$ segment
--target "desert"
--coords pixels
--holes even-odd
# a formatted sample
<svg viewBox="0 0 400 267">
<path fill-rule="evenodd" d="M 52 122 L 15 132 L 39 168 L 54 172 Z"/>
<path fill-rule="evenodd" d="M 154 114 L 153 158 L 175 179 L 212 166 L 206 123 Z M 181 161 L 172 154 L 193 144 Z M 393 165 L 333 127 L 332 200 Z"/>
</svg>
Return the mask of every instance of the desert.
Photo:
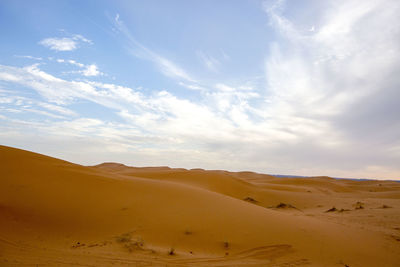
<svg viewBox="0 0 400 267">
<path fill-rule="evenodd" d="M 116 163 L 105 163 L 94 166 L 83 166 L 16 148 L 0 146 L 1 177 L 0 182 L 0 266 L 353 266 L 397 266 L 400 261 L 400 184 L 395 181 L 350 180 L 325 177 L 293 178 L 277 177 L 258 173 L 195 169 L 177 169 L 165 167 L 131 167 Z"/>
</svg>

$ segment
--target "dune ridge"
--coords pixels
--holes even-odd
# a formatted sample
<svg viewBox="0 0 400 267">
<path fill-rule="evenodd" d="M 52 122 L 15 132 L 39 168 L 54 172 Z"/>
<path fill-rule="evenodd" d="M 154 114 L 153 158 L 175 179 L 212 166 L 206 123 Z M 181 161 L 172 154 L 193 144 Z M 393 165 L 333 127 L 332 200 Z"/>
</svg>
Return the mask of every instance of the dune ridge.
<svg viewBox="0 0 400 267">
<path fill-rule="evenodd" d="M 34 265 L 61 266 L 81 265 L 93 266 L 298 266 L 396 266 L 400 260 L 400 185 L 392 181 L 369 181 L 337 180 L 326 177 L 304 178 L 281 178 L 249 172 L 206 171 L 201 169 L 174 169 L 166 167 L 135 168 L 115 163 L 106 163 L 95 166 L 83 166 L 31 152 L 0 145 L 1 178 L 0 183 L 0 266 Z M 333 206 L 337 210 L 327 213 Z"/>
</svg>

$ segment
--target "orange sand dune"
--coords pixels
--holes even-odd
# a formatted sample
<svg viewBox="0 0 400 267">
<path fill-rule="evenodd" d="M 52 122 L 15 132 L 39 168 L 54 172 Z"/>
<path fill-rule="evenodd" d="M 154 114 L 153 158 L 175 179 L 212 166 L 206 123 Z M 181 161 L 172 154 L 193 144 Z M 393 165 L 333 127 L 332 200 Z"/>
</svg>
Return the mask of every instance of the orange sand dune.
<svg viewBox="0 0 400 267">
<path fill-rule="evenodd" d="M 0 146 L 1 177 L 0 182 L 0 266 L 112 266 L 347 266 L 397 266 L 400 261 L 400 183 L 386 181 L 362 181 L 338 180 L 325 177 L 311 178 L 277 178 L 256 173 L 175 169 L 166 167 L 152 168 L 135 168 L 113 163 L 108 163 L 90 167 L 85 167 L 34 153 L 8 147 Z M 333 211 L 325 212 L 334 207 Z"/>
</svg>

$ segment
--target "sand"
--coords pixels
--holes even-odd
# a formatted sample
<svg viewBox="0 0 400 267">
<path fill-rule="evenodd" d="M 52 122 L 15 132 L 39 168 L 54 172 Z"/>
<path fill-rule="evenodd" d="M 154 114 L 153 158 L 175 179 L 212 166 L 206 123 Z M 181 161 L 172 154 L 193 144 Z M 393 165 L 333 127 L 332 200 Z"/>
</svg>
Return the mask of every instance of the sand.
<svg viewBox="0 0 400 267">
<path fill-rule="evenodd" d="M 176 169 L 165 167 L 137 168 L 115 163 L 106 163 L 95 166 L 83 166 L 38 154 L 0 145 L 0 266 L 352 266 L 400 266 L 400 183 L 391 181 L 358 181 L 323 177 L 301 178 L 281 178 L 249 172 L 237 172 Z"/>
</svg>

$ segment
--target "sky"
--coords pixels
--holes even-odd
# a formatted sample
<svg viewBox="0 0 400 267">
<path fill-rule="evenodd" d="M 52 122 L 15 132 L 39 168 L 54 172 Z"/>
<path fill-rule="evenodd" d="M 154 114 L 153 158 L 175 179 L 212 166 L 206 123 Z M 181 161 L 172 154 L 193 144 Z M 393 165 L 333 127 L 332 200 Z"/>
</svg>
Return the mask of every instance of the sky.
<svg viewBox="0 0 400 267">
<path fill-rule="evenodd" d="M 190 168 L 219 169 L 234 171 L 246 170 L 274 174 L 390 179 L 400 179 L 400 19 L 400 2 L 396 0 L 311 0 L 297 1 L 219 0 L 191 1 L 175 0 L 123 1 L 79 0 L 37 1 L 1 0 L 0 5 L 0 144 L 24 149 L 64 159 L 78 164 L 89 165 L 112 161 L 134 166 L 164 166 Z"/>
</svg>

